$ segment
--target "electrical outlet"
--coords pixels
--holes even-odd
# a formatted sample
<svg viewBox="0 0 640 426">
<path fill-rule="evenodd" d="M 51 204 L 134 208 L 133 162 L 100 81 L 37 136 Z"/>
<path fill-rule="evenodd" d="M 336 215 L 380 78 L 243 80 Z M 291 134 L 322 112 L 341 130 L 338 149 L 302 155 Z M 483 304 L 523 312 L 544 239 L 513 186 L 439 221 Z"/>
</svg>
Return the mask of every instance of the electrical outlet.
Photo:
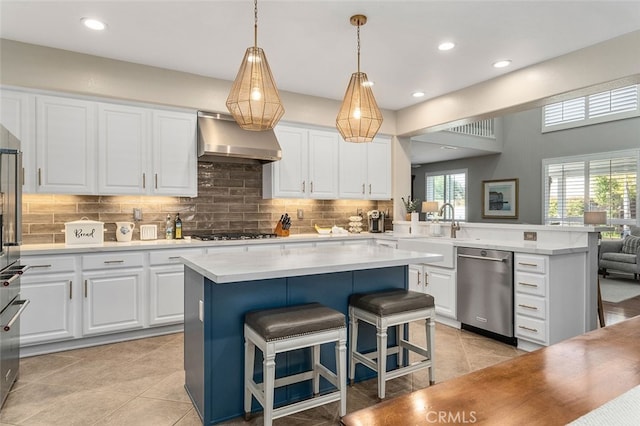
<svg viewBox="0 0 640 426">
<path fill-rule="evenodd" d="M 537 241 L 537 232 L 529 232 L 525 231 L 524 234 L 524 240 L 527 241 Z"/>
<path fill-rule="evenodd" d="M 303 209 L 297 209 L 297 219 L 304 219 L 304 213 Z"/>
<path fill-rule="evenodd" d="M 141 221 L 142 219 L 142 212 L 140 208 L 134 208 L 133 211 L 133 215 L 134 221 Z"/>
</svg>

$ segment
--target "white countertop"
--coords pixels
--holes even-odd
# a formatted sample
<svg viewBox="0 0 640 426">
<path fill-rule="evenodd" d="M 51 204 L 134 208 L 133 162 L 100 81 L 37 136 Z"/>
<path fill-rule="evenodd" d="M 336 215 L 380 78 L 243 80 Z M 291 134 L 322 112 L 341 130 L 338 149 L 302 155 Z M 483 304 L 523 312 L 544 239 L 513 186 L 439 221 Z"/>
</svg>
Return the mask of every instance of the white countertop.
<svg viewBox="0 0 640 426">
<path fill-rule="evenodd" d="M 584 252 L 588 251 L 588 246 L 581 244 L 575 244 L 534 241 L 461 238 L 452 239 L 447 237 L 430 237 L 426 235 L 416 234 L 385 232 L 387 233 L 366 233 L 337 235 L 297 234 L 286 237 L 266 239 L 221 241 L 177 240 L 168 240 L 164 239 L 126 242 L 108 242 L 98 245 L 35 244 L 21 245 L 21 252 L 25 255 L 74 254 L 85 254 L 129 250 L 133 251 L 139 250 L 219 247 L 245 245 L 281 245 L 310 242 L 343 241 L 349 241 L 381 239 L 396 241 L 403 239 L 425 239 L 433 243 L 451 244 L 458 247 L 484 248 L 536 254 L 553 255 Z"/>
<path fill-rule="evenodd" d="M 547 255 L 557 255 L 587 252 L 589 246 L 570 246 L 566 244 L 556 243 L 540 243 L 533 241 L 508 241 L 480 239 L 476 240 L 472 239 L 454 239 L 453 244 L 457 247 L 466 247 L 488 249 L 511 251 L 521 253 L 525 253 Z"/>
<path fill-rule="evenodd" d="M 198 256 L 186 256 L 182 258 L 184 264 L 217 284 L 266 279 L 371 269 L 407 265 L 414 263 L 427 263 L 443 259 L 441 255 L 429 254 L 400 250 L 378 246 L 339 246 L 303 248 L 263 250 L 252 252 L 230 252 Z"/>
<path fill-rule="evenodd" d="M 287 237 L 281 237 L 265 239 L 214 241 L 200 241 L 195 239 L 187 240 L 168 240 L 164 239 L 150 240 L 137 240 L 129 242 L 119 242 L 111 241 L 93 245 L 68 245 L 63 243 L 53 244 L 29 244 L 21 246 L 21 252 L 26 255 L 41 255 L 66 253 L 71 254 L 80 254 L 127 250 L 144 250 L 182 248 L 193 248 L 218 247 L 244 245 L 261 245 L 265 244 L 278 245 L 294 243 L 325 241 L 344 241 L 367 240 L 378 238 L 393 239 L 392 234 L 359 233 L 361 234 L 328 235 L 310 234 L 298 234 Z"/>
</svg>

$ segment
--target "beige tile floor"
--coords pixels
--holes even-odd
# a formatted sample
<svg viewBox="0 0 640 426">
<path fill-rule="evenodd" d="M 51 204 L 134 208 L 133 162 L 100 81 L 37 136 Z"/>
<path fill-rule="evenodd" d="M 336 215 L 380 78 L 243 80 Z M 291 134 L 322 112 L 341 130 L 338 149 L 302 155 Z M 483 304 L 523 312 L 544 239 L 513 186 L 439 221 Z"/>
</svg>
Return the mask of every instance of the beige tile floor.
<svg viewBox="0 0 640 426">
<path fill-rule="evenodd" d="M 0 426 L 13 425 L 123 425 L 184 426 L 201 424 L 184 389 L 183 355 L 183 334 L 169 335 L 22 359 L 20 379 L 13 388 L 0 414 Z M 436 331 L 436 381 L 441 382 L 517 356 L 522 353 L 510 346 L 464 331 L 437 324 Z M 300 425 L 314 426 L 339 424 L 337 402 L 274 421 L 274 425 L 287 426 Z M 348 412 L 377 403 L 376 380 L 370 380 L 348 388 Z M 387 385 L 387 397 L 389 398 L 428 386 L 428 377 L 425 371 L 392 380 Z M 245 423 L 241 418 L 224 423 L 224 425 L 261 425 L 263 419 L 258 415 Z M 422 328 L 412 323 L 412 336 L 419 335 Z"/>
</svg>

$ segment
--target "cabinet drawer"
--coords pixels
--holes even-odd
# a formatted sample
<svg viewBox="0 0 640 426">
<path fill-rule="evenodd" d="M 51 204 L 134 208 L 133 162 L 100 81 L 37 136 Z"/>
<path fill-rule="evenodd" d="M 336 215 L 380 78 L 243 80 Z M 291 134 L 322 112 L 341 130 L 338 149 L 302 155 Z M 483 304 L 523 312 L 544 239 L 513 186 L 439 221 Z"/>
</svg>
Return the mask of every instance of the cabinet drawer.
<svg viewBox="0 0 640 426">
<path fill-rule="evenodd" d="M 30 266 L 30 268 L 26 273 L 28 276 L 40 274 L 48 274 L 62 272 L 74 272 L 76 268 L 76 258 L 73 256 L 28 256 L 21 259 L 23 264 Z"/>
<path fill-rule="evenodd" d="M 530 294 L 541 296 L 546 296 L 546 276 L 544 275 L 531 274 L 529 273 L 517 272 L 514 277 L 515 285 L 515 291 Z"/>
<path fill-rule="evenodd" d="M 155 250 L 150 252 L 150 265 L 157 265 L 177 263 L 181 263 L 179 258 L 183 256 L 198 255 L 203 254 L 203 250 L 198 248 L 189 248 L 191 249 L 159 250 Z"/>
<path fill-rule="evenodd" d="M 542 256 L 516 254 L 515 259 L 515 269 L 518 271 L 522 271 L 538 273 L 546 273 L 546 257 Z"/>
<path fill-rule="evenodd" d="M 144 253 L 140 252 L 133 253 L 129 252 L 115 252 L 111 254 L 87 255 L 82 256 L 83 270 L 117 268 L 140 267 L 144 266 Z"/>
<path fill-rule="evenodd" d="M 527 317 L 520 315 L 516 315 L 516 324 L 515 331 L 516 337 L 540 342 L 546 344 L 547 342 L 546 321 Z"/>
<path fill-rule="evenodd" d="M 515 304 L 516 314 L 520 314 L 537 318 L 544 320 L 546 319 L 546 299 L 539 297 L 526 295 L 517 293 L 515 299 Z"/>
</svg>

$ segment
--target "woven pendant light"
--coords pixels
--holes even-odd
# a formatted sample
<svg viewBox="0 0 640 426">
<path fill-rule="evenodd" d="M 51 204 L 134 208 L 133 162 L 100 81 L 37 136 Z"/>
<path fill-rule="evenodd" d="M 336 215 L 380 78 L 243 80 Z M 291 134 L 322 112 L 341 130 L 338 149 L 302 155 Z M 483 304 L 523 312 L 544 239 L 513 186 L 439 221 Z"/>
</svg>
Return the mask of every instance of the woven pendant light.
<svg viewBox="0 0 640 426">
<path fill-rule="evenodd" d="M 346 142 L 371 142 L 377 133 L 381 126 L 383 119 L 382 115 L 378 107 L 369 82 L 366 73 L 360 71 L 360 26 L 365 24 L 367 20 L 366 16 L 362 15 L 355 15 L 350 18 L 351 25 L 357 26 L 357 62 L 358 68 L 357 72 L 352 74 L 345 96 L 336 120 L 336 127 Z"/>
<path fill-rule="evenodd" d="M 278 90 L 263 50 L 257 46 L 257 0 L 254 0 L 254 46 L 247 49 L 229 95 L 226 102 L 227 108 L 242 129 L 254 131 L 260 131 L 272 129 L 284 114 L 284 108 L 281 102 Z"/>
</svg>

